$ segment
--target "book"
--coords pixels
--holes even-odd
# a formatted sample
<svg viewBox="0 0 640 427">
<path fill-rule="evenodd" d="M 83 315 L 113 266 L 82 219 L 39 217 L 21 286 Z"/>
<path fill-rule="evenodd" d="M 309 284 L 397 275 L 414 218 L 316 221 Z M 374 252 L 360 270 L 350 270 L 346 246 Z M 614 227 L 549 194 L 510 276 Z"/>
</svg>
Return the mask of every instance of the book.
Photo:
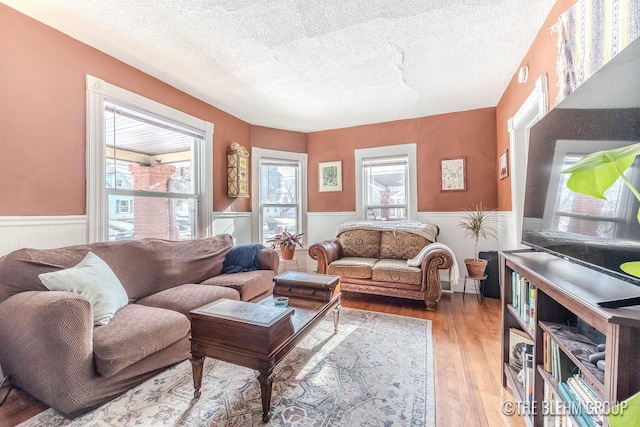
<svg viewBox="0 0 640 427">
<path fill-rule="evenodd" d="M 522 369 L 523 367 L 522 351 L 527 344 L 533 345 L 533 341 L 531 337 L 528 333 L 517 328 L 510 328 L 509 335 L 509 364 L 513 367 L 517 369 Z"/>
<path fill-rule="evenodd" d="M 582 425 L 588 427 L 598 427 L 594 420 L 587 414 L 582 405 L 577 399 L 575 393 L 566 382 L 560 382 L 558 383 L 560 394 L 566 406 L 566 413 L 571 415 L 575 418 L 580 420 Z"/>
<path fill-rule="evenodd" d="M 526 407 L 529 408 L 533 408 L 534 376 L 535 376 L 534 361 L 534 344 L 526 344 L 522 351 L 524 366 L 523 368 L 524 372 L 524 387 Z"/>
<path fill-rule="evenodd" d="M 585 412 L 592 418 L 596 425 L 602 425 L 604 417 L 602 409 L 603 409 L 602 403 L 595 393 L 582 379 L 579 375 L 575 374 L 571 378 L 567 379 L 567 383 L 576 396 L 576 400 L 581 403 Z"/>
<path fill-rule="evenodd" d="M 529 329 L 533 332 L 535 328 L 536 308 L 536 293 L 537 291 L 534 285 L 530 284 L 529 291 L 529 311 L 528 315 L 529 319 Z"/>
<path fill-rule="evenodd" d="M 557 375 L 556 379 L 559 381 L 566 381 L 573 376 L 573 374 L 577 371 L 577 367 L 569 357 L 556 345 L 556 349 L 557 357 L 556 356 L 557 370 L 556 368 Z"/>
</svg>

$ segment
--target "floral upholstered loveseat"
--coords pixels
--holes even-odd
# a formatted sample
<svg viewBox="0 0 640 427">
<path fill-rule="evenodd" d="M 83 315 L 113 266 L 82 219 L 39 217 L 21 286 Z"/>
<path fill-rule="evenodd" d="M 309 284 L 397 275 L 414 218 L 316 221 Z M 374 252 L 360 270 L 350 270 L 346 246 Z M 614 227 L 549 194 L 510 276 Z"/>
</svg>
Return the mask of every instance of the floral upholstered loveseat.
<svg viewBox="0 0 640 427">
<path fill-rule="evenodd" d="M 422 300 L 428 309 L 434 309 L 442 294 L 442 287 L 439 273 L 440 269 L 450 269 L 450 280 L 457 282 L 458 270 L 454 255 L 446 246 L 436 242 L 439 231 L 438 226 L 415 221 L 352 221 L 338 225 L 337 238 L 310 245 L 309 250 L 310 257 L 317 261 L 316 273 L 341 275 L 341 290 Z"/>
</svg>

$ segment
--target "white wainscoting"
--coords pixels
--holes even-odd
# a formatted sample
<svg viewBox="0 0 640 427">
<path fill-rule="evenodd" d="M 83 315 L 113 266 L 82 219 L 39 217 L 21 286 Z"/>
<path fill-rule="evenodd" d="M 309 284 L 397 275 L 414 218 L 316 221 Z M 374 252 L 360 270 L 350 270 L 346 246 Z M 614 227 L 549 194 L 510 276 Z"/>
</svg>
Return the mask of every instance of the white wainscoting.
<svg viewBox="0 0 640 427">
<path fill-rule="evenodd" d="M 338 224 L 348 221 L 356 220 L 356 211 L 352 212 L 309 212 L 307 215 L 307 233 L 305 241 L 308 246 L 314 243 L 332 239 L 336 237 L 335 232 Z M 306 271 L 312 272 L 316 272 L 316 261 L 311 258 L 308 255 L 304 258 L 306 261 Z"/>
<path fill-rule="evenodd" d="M 462 292 L 466 273 L 466 268 L 464 264 L 464 259 L 473 257 L 474 245 L 472 240 L 464 236 L 463 230 L 458 227 L 458 222 L 465 214 L 465 212 L 418 212 L 418 220 L 436 224 L 440 229 L 440 233 L 438 237 L 438 241 L 446 245 L 454 252 L 459 269 L 460 278 L 457 283 L 452 284 L 452 290 L 455 292 Z M 497 251 L 510 249 L 512 248 L 506 247 L 503 239 L 511 228 L 508 227 L 509 221 L 512 216 L 511 212 L 496 212 L 498 225 L 499 239 L 480 240 L 478 246 L 478 251 Z M 441 271 L 441 280 L 448 281 L 447 273 Z"/>
<path fill-rule="evenodd" d="M 0 257 L 14 250 L 26 247 L 45 249 L 87 243 L 87 217 L 83 215 L 75 215 L 71 216 L 10 216 L 0 217 Z"/>
<path fill-rule="evenodd" d="M 83 215 L 76 215 L 72 216 L 10 216 L 0 217 L 0 257 L 14 250 L 26 247 L 45 249 L 87 243 L 87 217 Z M 216 212 L 213 218 L 213 234 L 227 233 L 232 235 L 236 244 L 252 243 L 251 222 L 251 212 L 229 213 Z"/>
<path fill-rule="evenodd" d="M 24 217 L 0 217 L 0 256 L 22 247 L 49 248 L 87 243 L 87 220 L 85 215 L 72 216 Z M 461 292 L 465 273 L 464 259 L 473 256 L 473 242 L 464 236 L 462 230 L 456 225 L 465 212 L 418 212 L 418 220 L 433 223 L 439 226 L 440 230 L 438 241 L 450 247 L 454 253 L 458 262 L 461 279 L 450 287 L 453 291 Z M 343 222 L 356 219 L 356 212 L 312 212 L 308 214 L 307 230 L 304 241 L 306 248 L 297 250 L 296 254 L 301 270 L 315 271 L 315 262 L 307 254 L 307 247 L 316 242 L 334 238 L 337 225 Z M 213 234 L 227 233 L 233 236 L 236 245 L 254 243 L 252 228 L 252 214 L 248 212 L 213 212 Z M 514 218 L 512 212 L 497 212 L 501 239 L 480 240 L 479 251 L 494 251 L 514 249 L 513 245 L 516 240 L 512 234 Z M 445 288 L 449 280 L 447 272 L 442 271 L 441 277 Z"/>
<path fill-rule="evenodd" d="M 213 212 L 213 225 L 212 229 L 213 235 L 224 234 L 229 234 L 233 236 L 235 245 L 249 244 L 253 243 L 252 234 L 252 216 L 251 212 Z"/>
</svg>

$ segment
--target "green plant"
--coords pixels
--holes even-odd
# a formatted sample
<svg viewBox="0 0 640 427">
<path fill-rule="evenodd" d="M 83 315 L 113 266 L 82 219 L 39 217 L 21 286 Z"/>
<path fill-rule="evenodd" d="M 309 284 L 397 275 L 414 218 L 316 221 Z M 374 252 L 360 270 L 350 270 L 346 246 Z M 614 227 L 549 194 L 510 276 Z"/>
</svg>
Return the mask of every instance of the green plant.
<svg viewBox="0 0 640 427">
<path fill-rule="evenodd" d="M 608 415 L 608 422 L 610 427 L 636 427 L 640 426 L 640 392 L 639 392 L 613 407 Z"/>
<path fill-rule="evenodd" d="M 480 238 L 488 239 L 489 237 L 498 238 L 498 231 L 496 225 L 496 220 L 495 213 L 486 209 L 481 201 L 479 204 L 474 204 L 472 209 L 465 208 L 466 213 L 464 218 L 458 222 L 458 227 L 464 230 L 464 235 L 474 240 L 474 260 L 478 261 L 478 243 Z"/>
<path fill-rule="evenodd" d="M 285 227 L 285 230 L 264 242 L 271 243 L 271 248 L 274 249 L 277 247 L 284 248 L 294 248 L 298 245 L 303 248 L 301 237 L 304 233 L 289 233 Z"/>
<path fill-rule="evenodd" d="M 604 193 L 620 178 L 640 202 L 640 193 L 625 175 L 625 171 L 632 165 L 635 160 L 636 156 L 640 154 L 640 143 L 620 148 L 592 153 L 582 158 L 574 165 L 560 172 L 570 174 L 567 184 L 568 188 L 577 193 L 606 200 Z M 640 277 L 640 261 L 632 261 L 621 264 L 620 268 L 625 272 L 636 277 Z M 637 214 L 637 219 L 640 224 L 640 209 Z"/>
</svg>

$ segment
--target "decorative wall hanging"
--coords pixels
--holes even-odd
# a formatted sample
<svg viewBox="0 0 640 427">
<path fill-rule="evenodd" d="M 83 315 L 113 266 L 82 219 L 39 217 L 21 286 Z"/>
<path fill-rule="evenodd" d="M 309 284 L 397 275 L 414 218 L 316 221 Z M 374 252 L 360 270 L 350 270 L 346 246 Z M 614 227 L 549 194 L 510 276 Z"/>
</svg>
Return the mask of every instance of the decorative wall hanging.
<svg viewBox="0 0 640 427">
<path fill-rule="evenodd" d="M 228 150 L 227 148 L 227 172 L 228 196 L 233 197 L 249 197 L 249 180 L 248 163 L 249 153 L 245 148 L 236 142 L 234 142 Z"/>
<path fill-rule="evenodd" d="M 500 179 L 503 179 L 509 176 L 509 170 L 508 153 L 508 149 L 505 149 L 499 157 L 499 175 Z"/>
<path fill-rule="evenodd" d="M 556 69 L 558 80 L 559 91 L 556 100 L 556 105 L 558 104 L 620 51 L 640 35 L 640 22 L 637 17 L 637 0 L 581 0 L 561 15 L 552 29 L 558 33 L 558 53 Z"/>
<path fill-rule="evenodd" d="M 441 191 L 466 191 L 466 157 L 458 157 L 456 158 L 446 158 L 441 160 Z"/>
<path fill-rule="evenodd" d="M 323 162 L 319 163 L 319 192 L 342 191 L 342 180 L 341 161 L 333 161 L 331 162 Z"/>
</svg>

